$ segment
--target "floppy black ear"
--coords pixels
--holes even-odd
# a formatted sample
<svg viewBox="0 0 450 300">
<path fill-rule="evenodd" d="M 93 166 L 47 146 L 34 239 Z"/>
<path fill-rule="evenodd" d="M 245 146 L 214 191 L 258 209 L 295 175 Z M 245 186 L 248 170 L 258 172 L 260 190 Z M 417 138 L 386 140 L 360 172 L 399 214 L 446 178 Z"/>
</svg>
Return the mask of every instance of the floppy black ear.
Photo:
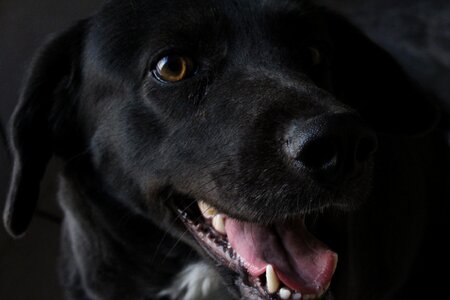
<svg viewBox="0 0 450 300">
<path fill-rule="evenodd" d="M 85 23 L 82 22 L 52 39 L 41 49 L 33 61 L 23 88 L 19 102 L 10 121 L 10 148 L 13 159 L 13 169 L 9 191 L 4 213 L 4 222 L 7 230 L 13 237 L 19 237 L 25 232 L 31 220 L 39 194 L 40 183 L 48 163 L 53 154 L 65 147 L 69 147 L 71 143 L 65 144 L 65 139 L 72 138 L 68 116 L 73 114 L 72 110 L 74 106 L 74 95 L 79 74 L 79 64 L 82 39 Z"/>
<path fill-rule="evenodd" d="M 419 85 L 410 79 L 393 57 L 372 42 L 363 34 L 341 17 L 331 15 L 329 27 L 331 37 L 333 41 L 333 62 L 332 71 L 335 91 L 340 99 L 351 104 L 380 132 L 407 135 L 419 135 L 425 133 L 434 127 L 439 117 L 437 106 L 424 94 Z"/>
</svg>

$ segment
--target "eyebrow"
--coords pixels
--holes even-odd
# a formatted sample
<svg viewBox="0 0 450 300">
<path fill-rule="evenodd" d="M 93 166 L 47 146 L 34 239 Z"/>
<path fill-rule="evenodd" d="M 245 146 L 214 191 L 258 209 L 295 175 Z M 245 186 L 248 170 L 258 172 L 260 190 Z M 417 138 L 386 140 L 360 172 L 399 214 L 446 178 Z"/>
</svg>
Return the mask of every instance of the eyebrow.
<svg viewBox="0 0 450 300">
<path fill-rule="evenodd" d="M 286 0 L 265 0 L 262 5 L 263 5 L 263 9 L 265 13 L 269 13 L 275 15 L 295 15 L 300 16 L 308 14 L 317 10 L 317 7 L 311 5 L 307 2 L 303 0 L 298 1 Z"/>
</svg>

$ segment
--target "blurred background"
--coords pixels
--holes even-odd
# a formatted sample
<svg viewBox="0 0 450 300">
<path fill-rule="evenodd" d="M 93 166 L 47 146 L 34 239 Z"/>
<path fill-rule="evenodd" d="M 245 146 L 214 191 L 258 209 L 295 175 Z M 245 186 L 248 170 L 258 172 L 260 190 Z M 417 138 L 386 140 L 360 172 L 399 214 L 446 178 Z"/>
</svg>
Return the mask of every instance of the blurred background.
<svg viewBox="0 0 450 300">
<path fill-rule="evenodd" d="M 6 124 L 18 99 L 21 83 L 34 52 L 51 33 L 57 32 L 69 26 L 78 19 L 86 17 L 94 13 L 103 1 L 95 0 L 0 0 L 0 120 Z M 57 263 L 59 243 L 59 209 L 54 199 L 55 181 L 54 167 L 51 166 L 43 183 L 40 201 L 38 205 L 38 212 L 35 216 L 31 226 L 25 237 L 19 240 L 14 240 L 7 235 L 4 228 L 0 225 L 0 300 L 58 300 L 63 299 L 62 294 L 58 286 L 57 273 Z M 0 144 L 0 208 L 3 209 L 9 176 L 10 164 L 4 147 Z"/>
<path fill-rule="evenodd" d="M 422 87 L 435 95 L 446 111 L 450 113 L 450 1 L 446 0 L 314 0 L 346 16 L 378 44 L 390 52 Z M 49 34 L 57 32 L 67 27 L 76 20 L 94 14 L 103 1 L 95 0 L 20 0 L 0 0 L 0 120 L 3 125 L 7 123 L 18 98 L 21 83 L 33 54 Z M 43 182 L 38 211 L 26 236 L 19 240 L 12 240 L 0 225 L 0 300 L 57 300 L 62 298 L 57 279 L 57 260 L 58 256 L 60 212 L 54 199 L 55 181 L 55 166 L 51 165 Z M 0 209 L 4 205 L 11 164 L 4 144 L 0 142 Z M 5 133 L 0 130 L 0 141 L 1 136 Z"/>
</svg>

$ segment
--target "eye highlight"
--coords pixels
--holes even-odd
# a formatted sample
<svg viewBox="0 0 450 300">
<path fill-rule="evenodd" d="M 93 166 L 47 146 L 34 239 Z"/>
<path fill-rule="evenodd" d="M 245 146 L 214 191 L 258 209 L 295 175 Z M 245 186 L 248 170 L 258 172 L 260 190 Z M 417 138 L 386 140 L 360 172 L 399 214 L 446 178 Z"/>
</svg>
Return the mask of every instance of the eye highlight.
<svg viewBox="0 0 450 300">
<path fill-rule="evenodd" d="M 191 58 L 186 56 L 176 55 L 169 55 L 165 56 L 158 61 L 154 70 L 153 71 L 154 76 L 159 80 L 165 82 L 177 82 L 187 78 L 193 73 L 194 69 L 194 64 Z"/>
</svg>

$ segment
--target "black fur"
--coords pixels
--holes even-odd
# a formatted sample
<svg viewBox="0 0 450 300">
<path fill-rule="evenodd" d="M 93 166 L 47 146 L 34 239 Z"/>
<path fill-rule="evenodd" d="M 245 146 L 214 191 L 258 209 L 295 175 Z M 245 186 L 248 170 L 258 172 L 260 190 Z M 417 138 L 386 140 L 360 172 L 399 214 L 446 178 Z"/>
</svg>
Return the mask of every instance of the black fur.
<svg viewBox="0 0 450 300">
<path fill-rule="evenodd" d="M 178 220 L 170 205 L 176 200 L 205 199 L 232 217 L 254 222 L 269 223 L 306 212 L 317 214 L 317 223 L 310 228 L 341 256 L 329 296 L 338 299 L 424 299 L 445 296 L 447 277 L 436 275 L 439 269 L 448 270 L 448 248 L 440 242 L 448 235 L 449 157 L 444 138 L 437 127 L 438 110 L 408 78 L 393 59 L 344 20 L 323 10 L 299 1 L 171 1 L 113 1 L 94 16 L 77 24 L 49 41 L 35 59 L 19 103 L 12 119 L 10 136 L 14 161 L 13 178 L 4 217 L 7 229 L 13 236 L 22 236 L 29 224 L 37 201 L 40 181 L 50 158 L 55 155 L 64 161 L 59 198 L 65 214 L 62 233 L 62 280 L 68 299 L 157 299 L 158 294 L 184 266 L 203 257 L 204 253 Z M 378 150 L 362 173 L 348 180 L 325 184 L 300 167 L 292 166 L 283 149 L 286 127 L 319 117 L 327 127 L 331 116 L 341 113 L 359 121 L 350 122 L 377 134 Z M 198 67 L 193 77 L 171 84 L 156 81 L 151 72 L 159 58 L 170 53 L 190 55 Z M 235 284 L 237 275 L 219 265 L 219 270 L 233 295 L 239 299 L 245 291 Z M 317 66 L 312 63 L 309 47 L 317 47 L 324 59 Z"/>
</svg>

